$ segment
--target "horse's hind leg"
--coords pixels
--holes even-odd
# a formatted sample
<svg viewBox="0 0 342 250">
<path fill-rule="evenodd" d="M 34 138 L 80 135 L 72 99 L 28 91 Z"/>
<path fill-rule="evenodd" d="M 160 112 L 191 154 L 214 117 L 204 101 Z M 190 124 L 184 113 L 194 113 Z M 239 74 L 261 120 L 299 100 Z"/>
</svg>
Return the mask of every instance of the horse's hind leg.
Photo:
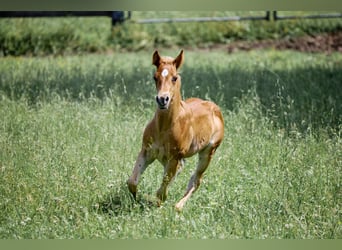
<svg viewBox="0 0 342 250">
<path fill-rule="evenodd" d="M 176 210 L 181 211 L 183 207 L 192 194 L 193 193 L 197 190 L 200 185 L 203 175 L 203 174 L 207 168 L 216 149 L 216 147 L 214 148 L 210 146 L 208 146 L 208 147 L 199 153 L 199 159 L 196 170 L 195 171 L 191 177 L 186 191 L 183 197 L 175 206 Z"/>
</svg>

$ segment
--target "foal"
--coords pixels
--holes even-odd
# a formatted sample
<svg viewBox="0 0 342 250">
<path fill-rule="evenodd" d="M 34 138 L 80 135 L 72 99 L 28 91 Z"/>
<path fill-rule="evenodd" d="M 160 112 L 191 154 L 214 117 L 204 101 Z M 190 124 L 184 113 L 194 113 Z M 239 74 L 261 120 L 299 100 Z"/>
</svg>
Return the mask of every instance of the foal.
<svg viewBox="0 0 342 250">
<path fill-rule="evenodd" d="M 161 57 L 157 51 L 154 52 L 152 61 L 157 70 L 154 75 L 157 93 L 156 99 L 157 105 L 157 109 L 153 118 L 146 127 L 143 136 L 142 147 L 135 164 L 132 174 L 127 182 L 129 190 L 136 199 L 137 186 L 141 175 L 149 164 L 151 164 L 156 158 L 164 167 L 164 173 L 162 183 L 157 192 L 158 204 L 166 199 L 168 186 L 183 166 L 183 158 L 191 157 L 198 152 L 199 157 L 196 169 L 190 180 L 186 191 L 183 197 L 174 207 L 179 211 L 181 211 L 186 202 L 197 189 L 200 185 L 203 173 L 205 172 L 215 151 L 222 141 L 224 134 L 224 127 L 222 114 L 218 106 L 212 102 L 203 100 L 196 98 L 192 98 L 182 101 L 180 89 L 181 85 L 181 78 L 177 71 L 183 62 L 184 58 L 183 49 L 178 56 L 174 59 L 170 57 Z"/>
</svg>

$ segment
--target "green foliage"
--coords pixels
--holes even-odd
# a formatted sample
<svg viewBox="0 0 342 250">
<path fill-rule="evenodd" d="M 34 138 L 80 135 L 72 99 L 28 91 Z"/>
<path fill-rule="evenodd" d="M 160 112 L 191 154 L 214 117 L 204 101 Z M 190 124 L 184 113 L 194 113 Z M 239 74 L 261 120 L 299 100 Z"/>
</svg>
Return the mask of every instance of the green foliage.
<svg viewBox="0 0 342 250">
<path fill-rule="evenodd" d="M 90 20 L 86 18 L 26 18 L 20 18 L 16 19 L 0 19 L 0 53 L 3 55 L 12 55 L 16 56 L 23 55 L 55 55 L 73 53 L 101 51 L 107 46 L 106 39 L 110 30 L 109 20 L 102 18 L 98 18 L 94 20 Z"/>
<path fill-rule="evenodd" d="M 341 54 L 327 55 L 290 52 L 265 51 L 230 55 L 222 53 L 185 52 L 186 60 L 182 70 L 182 89 L 184 97 L 195 96 L 216 101 L 222 107 L 225 121 L 225 139 L 217 151 L 200 187 L 187 204 L 182 213 L 177 213 L 172 207 L 182 196 L 196 163 L 196 157 L 187 159 L 185 168 L 170 187 L 168 200 L 159 208 L 150 204 L 150 197 L 154 195 L 161 181 L 162 169 L 159 163 L 153 163 L 145 172 L 139 186 L 138 202 L 133 202 L 125 183 L 131 171 L 141 143 L 142 130 L 154 112 L 154 85 L 152 79 L 151 53 L 144 52 L 120 54 L 38 58 L 3 58 L 0 62 L 0 179 L 0 239 L 90 238 L 225 238 L 280 238 L 339 239 L 342 234 L 341 193 L 342 150 L 341 131 Z M 175 55 L 177 51 L 161 51 L 162 54 Z"/>
<path fill-rule="evenodd" d="M 160 47 L 186 46 L 191 47 L 199 46 L 204 47 L 214 44 L 225 44 L 237 40 L 277 39 L 285 37 L 289 38 L 302 35 L 336 31 L 342 31 L 342 19 L 287 20 L 274 22 L 258 21 L 224 22 L 203 22 L 175 23 L 135 24 L 136 20 L 151 18 L 167 18 L 209 16 L 213 17 L 228 16 L 264 16 L 266 12 L 137 12 L 133 12 L 132 20 L 111 29 L 110 18 L 77 18 L 73 17 L 61 18 L 36 18 L 0 19 L 0 55 L 55 55 L 75 53 L 101 52 L 109 50 L 126 50 L 135 51 Z M 300 12 L 295 15 L 307 15 L 307 12 Z M 292 15 L 284 12 L 280 15 Z"/>
</svg>

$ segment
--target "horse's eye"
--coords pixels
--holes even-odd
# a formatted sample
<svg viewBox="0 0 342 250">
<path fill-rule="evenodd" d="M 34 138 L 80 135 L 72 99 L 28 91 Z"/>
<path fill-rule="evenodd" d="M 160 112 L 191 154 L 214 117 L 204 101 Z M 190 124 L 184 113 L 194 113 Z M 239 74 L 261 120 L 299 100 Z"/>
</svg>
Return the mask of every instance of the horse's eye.
<svg viewBox="0 0 342 250">
<path fill-rule="evenodd" d="M 172 82 L 174 82 L 174 84 L 177 80 L 178 79 L 177 76 L 173 76 L 172 78 Z"/>
</svg>

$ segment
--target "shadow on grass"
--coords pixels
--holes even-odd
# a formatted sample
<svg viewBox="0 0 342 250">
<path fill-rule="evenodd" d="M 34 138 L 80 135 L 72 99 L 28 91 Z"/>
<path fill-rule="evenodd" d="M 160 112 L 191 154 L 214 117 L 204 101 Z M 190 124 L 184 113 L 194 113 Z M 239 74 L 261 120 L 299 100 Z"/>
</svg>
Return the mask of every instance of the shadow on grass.
<svg viewBox="0 0 342 250">
<path fill-rule="evenodd" d="M 198 67 L 184 65 L 182 72 L 182 92 L 185 98 L 196 97 L 213 100 L 224 109 L 233 110 L 245 94 L 253 89 L 260 102 L 263 113 L 281 127 L 288 129 L 295 124 L 297 128 L 303 130 L 324 127 L 339 128 L 342 117 L 342 90 L 341 86 L 342 76 L 341 64 L 336 63 L 329 67 L 322 65 L 310 64 L 304 67 L 285 68 L 257 67 L 248 70 L 228 64 L 226 68 L 216 69 L 215 65 L 206 65 Z M 53 95 L 73 101 L 83 101 L 92 98 L 103 99 L 110 98 L 121 105 L 134 106 L 154 106 L 155 89 L 151 74 L 136 72 L 127 72 L 123 70 L 116 72 L 108 71 L 98 74 L 95 68 L 90 68 L 86 73 L 81 70 L 73 70 L 73 75 L 63 71 L 41 72 L 37 69 L 26 76 L 16 78 L 12 82 L 0 79 L 0 92 L 14 99 L 26 98 L 31 105 L 43 100 L 49 101 Z"/>
<path fill-rule="evenodd" d="M 216 72 L 215 78 L 210 80 L 210 72 L 206 71 L 199 71 L 193 68 L 184 70 L 183 79 L 184 83 L 182 86 L 186 97 L 197 96 L 201 98 L 209 98 L 219 104 L 223 109 L 234 110 L 244 97 L 257 97 L 260 103 L 260 108 L 262 112 L 278 126 L 289 130 L 294 124 L 299 129 L 303 131 L 310 127 L 312 129 L 326 127 L 338 129 L 342 118 L 342 89 L 341 87 L 342 75 L 341 67 L 337 66 L 331 68 L 327 68 L 315 65 L 304 68 L 295 68 L 291 70 L 281 69 L 269 70 L 268 68 L 262 69 L 257 69 L 250 72 L 239 69 L 229 69 Z"/>
<path fill-rule="evenodd" d="M 136 201 L 131 194 L 127 191 L 126 191 L 124 186 L 122 186 L 119 191 L 114 192 L 107 194 L 104 200 L 97 202 L 96 212 L 106 214 L 110 216 L 117 216 L 133 212 L 136 213 L 142 213 L 145 211 L 156 208 L 158 207 L 156 202 L 157 201 L 150 197 L 138 197 Z"/>
</svg>

